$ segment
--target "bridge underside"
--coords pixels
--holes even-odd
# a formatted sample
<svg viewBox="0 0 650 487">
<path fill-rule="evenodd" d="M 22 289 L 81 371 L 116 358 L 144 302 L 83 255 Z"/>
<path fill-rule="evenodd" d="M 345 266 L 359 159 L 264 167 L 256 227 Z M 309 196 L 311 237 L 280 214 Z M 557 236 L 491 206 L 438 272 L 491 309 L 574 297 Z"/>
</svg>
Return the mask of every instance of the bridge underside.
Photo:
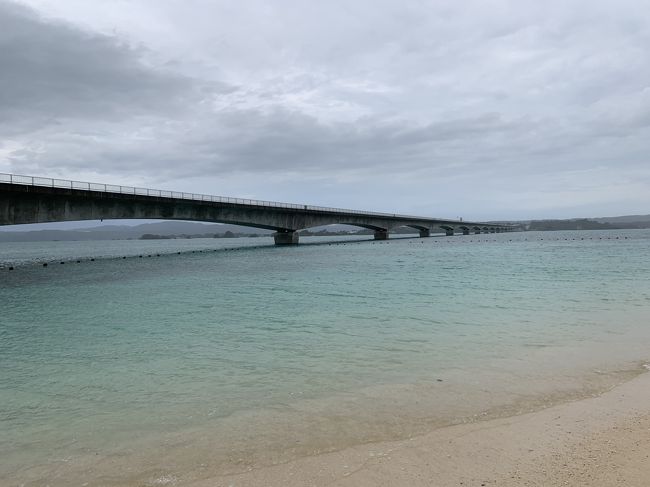
<svg viewBox="0 0 650 487">
<path fill-rule="evenodd" d="M 344 224 L 357 226 L 373 230 L 375 239 L 382 240 L 388 238 L 391 230 L 401 226 L 408 226 L 417 230 L 423 238 L 442 231 L 451 236 L 457 230 L 469 235 L 470 227 L 487 231 L 506 231 L 511 229 L 500 225 L 470 224 L 444 220 L 423 219 L 386 215 L 375 215 L 356 212 L 347 212 L 278 207 L 180 199 L 162 197 L 21 185 L 0 183 L 0 225 L 90 220 L 131 219 L 148 219 L 179 220 L 224 223 L 275 230 L 275 244 L 282 245 L 298 243 L 298 230 L 332 224 Z"/>
</svg>

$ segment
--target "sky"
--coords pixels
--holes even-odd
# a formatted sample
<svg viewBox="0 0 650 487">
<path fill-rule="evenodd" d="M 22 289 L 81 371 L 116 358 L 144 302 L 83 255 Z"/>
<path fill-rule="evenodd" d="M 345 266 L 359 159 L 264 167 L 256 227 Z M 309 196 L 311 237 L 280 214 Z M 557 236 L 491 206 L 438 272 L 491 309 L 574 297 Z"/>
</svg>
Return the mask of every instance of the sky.
<svg viewBox="0 0 650 487">
<path fill-rule="evenodd" d="M 603 216 L 650 213 L 650 1 L 554 0 L 479 1 L 267 0 L 0 0 L 0 172 L 358 209 L 471 220 L 501 220 Z"/>
</svg>

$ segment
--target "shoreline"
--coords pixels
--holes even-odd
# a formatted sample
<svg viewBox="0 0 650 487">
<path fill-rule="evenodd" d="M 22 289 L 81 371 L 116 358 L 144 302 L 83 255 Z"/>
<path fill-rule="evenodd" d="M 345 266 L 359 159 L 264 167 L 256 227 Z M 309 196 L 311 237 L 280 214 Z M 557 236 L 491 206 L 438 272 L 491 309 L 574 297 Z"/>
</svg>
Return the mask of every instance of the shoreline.
<svg viewBox="0 0 650 487">
<path fill-rule="evenodd" d="M 558 485 L 643 486 L 650 477 L 650 372 L 645 372 L 599 395 L 557 404 L 544 409 L 518 415 L 444 427 L 411 439 L 364 444 L 329 453 L 300 458 L 281 464 L 259 468 L 239 474 L 220 475 L 187 484 L 193 487 L 250 486 L 357 486 L 361 487 L 405 485 L 414 486 L 448 485 L 481 486 L 553 486 Z"/>
<path fill-rule="evenodd" d="M 518 462 L 530 461 L 529 455 L 534 452 L 551 454 L 557 450 L 552 444 L 544 450 L 532 445 L 522 452 L 511 448 L 531 440 L 521 433 L 540 439 L 554 430 L 548 426 L 540 427 L 537 423 L 546 412 L 574 404 L 582 405 L 589 414 L 593 408 L 588 401 L 598 401 L 644 377 L 646 382 L 632 389 L 648 389 L 648 394 L 633 401 L 635 407 L 644 406 L 648 422 L 646 444 L 650 446 L 650 368 L 641 361 L 635 361 L 634 366 L 615 369 L 605 372 L 599 368 L 591 378 L 602 377 L 607 381 L 597 386 L 580 373 L 582 387 L 539 400 L 509 403 L 453 423 L 439 424 L 431 423 L 428 428 L 398 436 L 362 440 L 326 449 L 302 448 L 300 440 L 307 431 L 285 421 L 284 440 L 296 441 L 295 447 L 285 448 L 276 441 L 264 441 L 266 447 L 256 452 L 239 450 L 237 437 L 203 429 L 191 435 L 164 434 L 154 443 L 149 439 L 132 443 L 126 448 L 88 453 L 14 471 L 3 479 L 16 482 L 8 485 L 67 485 L 78 481 L 89 486 L 153 487 L 162 485 L 199 487 L 238 486 L 309 486 L 442 485 L 575 485 L 559 483 L 527 483 L 536 473 L 520 469 Z M 254 424 L 261 418 L 242 417 L 250 422 L 251 428 L 242 432 L 246 438 L 259 435 L 268 437 L 268 432 L 256 431 Z M 500 458 L 492 455 L 495 450 L 507 456 L 509 463 L 499 463 Z M 515 426 L 528 417 L 533 418 L 520 431 Z M 392 398 L 384 392 L 375 397 L 376 401 Z M 618 409 L 607 414 L 618 418 L 622 410 Z M 459 474 L 478 469 L 472 477 Z M 509 472 L 519 480 L 509 484 Z M 457 441 L 466 436 L 471 439 L 470 443 Z M 495 431 L 497 436 L 486 436 L 485 431 Z M 392 394 L 405 393 L 403 389 L 395 389 Z M 318 437 L 318 423 L 312 433 Z"/>
</svg>

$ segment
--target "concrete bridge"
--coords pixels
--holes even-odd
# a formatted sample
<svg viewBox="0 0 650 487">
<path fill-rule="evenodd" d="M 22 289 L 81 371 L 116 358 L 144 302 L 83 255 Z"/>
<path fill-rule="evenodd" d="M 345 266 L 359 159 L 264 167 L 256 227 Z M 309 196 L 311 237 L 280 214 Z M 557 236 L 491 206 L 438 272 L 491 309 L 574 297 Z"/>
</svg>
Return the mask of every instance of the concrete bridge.
<svg viewBox="0 0 650 487">
<path fill-rule="evenodd" d="M 391 231 L 399 227 L 406 226 L 417 230 L 422 238 L 442 232 L 451 237 L 456 232 L 467 235 L 471 233 L 495 233 L 513 231 L 516 227 L 503 224 L 471 222 L 372 212 L 235 198 L 74 181 L 7 174 L 0 173 L 0 225 L 89 220 L 128 219 L 150 219 L 179 220 L 226 223 L 275 230 L 274 238 L 277 245 L 298 244 L 298 230 L 332 224 L 347 224 L 374 230 L 374 239 L 381 240 L 387 239 Z"/>
</svg>

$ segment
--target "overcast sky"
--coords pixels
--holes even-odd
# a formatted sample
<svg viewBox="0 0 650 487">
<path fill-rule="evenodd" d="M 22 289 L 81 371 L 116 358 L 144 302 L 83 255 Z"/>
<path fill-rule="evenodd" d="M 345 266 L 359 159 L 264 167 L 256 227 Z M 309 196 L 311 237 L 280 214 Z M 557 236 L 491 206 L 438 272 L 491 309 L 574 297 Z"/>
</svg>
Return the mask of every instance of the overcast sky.
<svg viewBox="0 0 650 487">
<path fill-rule="evenodd" d="M 169 0 L 0 0 L 0 172 L 49 176 L 244 197 L 464 219 L 517 219 L 650 213 L 650 2 L 582 0 L 444 1 Z"/>
</svg>

